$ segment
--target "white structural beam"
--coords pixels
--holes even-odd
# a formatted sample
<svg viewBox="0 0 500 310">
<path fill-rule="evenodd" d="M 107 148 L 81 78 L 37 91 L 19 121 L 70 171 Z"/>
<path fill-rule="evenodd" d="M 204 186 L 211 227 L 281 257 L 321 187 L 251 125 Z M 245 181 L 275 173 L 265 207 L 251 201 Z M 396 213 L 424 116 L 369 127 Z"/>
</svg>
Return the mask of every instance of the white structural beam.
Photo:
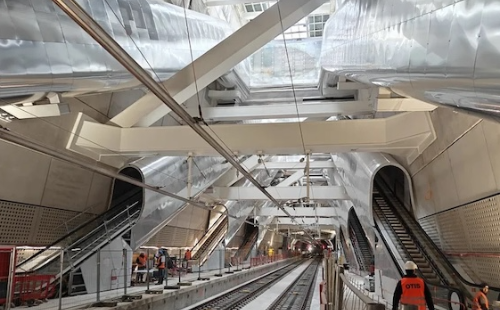
<svg viewBox="0 0 500 310">
<path fill-rule="evenodd" d="M 260 164 L 255 167 L 255 169 L 267 169 L 272 170 L 272 169 L 295 170 L 303 170 L 306 166 L 306 162 L 265 162 L 264 164 Z M 310 169 L 320 169 L 335 168 L 334 162 L 330 161 L 310 161 Z"/>
<path fill-rule="evenodd" d="M 351 115 L 372 113 L 374 109 L 372 102 L 368 101 L 339 101 L 335 102 L 321 103 L 282 104 L 260 105 L 229 107 L 208 107 L 202 108 L 202 112 L 204 120 L 223 121 L 231 121 L 260 119 L 292 118 L 301 117 L 328 117 L 341 114 L 344 115 Z M 199 109 L 187 109 L 192 116 L 199 116 Z"/>
<path fill-rule="evenodd" d="M 217 186 L 227 187 L 232 185 L 239 180 L 243 178 L 243 175 L 236 170 L 236 168 L 232 168 L 225 173 L 212 185 Z M 248 171 L 253 171 L 256 167 L 260 165 L 259 160 L 261 157 L 254 155 L 244 161 L 241 165 Z M 262 159 L 266 159 L 265 155 Z"/>
<path fill-rule="evenodd" d="M 408 112 L 382 119 L 370 119 L 301 123 L 300 127 L 295 123 L 233 124 L 211 126 L 207 131 L 214 133 L 214 137 L 222 141 L 226 147 L 238 155 L 249 154 L 303 154 L 305 149 L 312 153 L 334 153 L 354 151 L 362 151 L 385 152 L 405 158 L 410 164 L 436 137 L 429 114 L 425 112 Z M 189 152 L 195 156 L 219 156 L 216 151 L 190 128 L 186 126 L 176 126 L 141 128 L 122 128 L 85 121 L 85 117 L 78 117 L 68 147 L 78 152 L 78 147 L 90 149 L 99 155 L 108 154 L 132 153 L 145 155 L 186 156 Z"/>
<path fill-rule="evenodd" d="M 317 216 L 324 217 L 336 217 L 335 211 L 333 207 L 321 207 L 317 208 L 301 207 L 291 208 L 293 207 L 285 207 L 284 209 L 293 216 L 298 217 L 313 217 Z M 274 207 L 264 207 L 256 211 L 258 216 L 266 216 L 285 217 L 287 216 L 282 210 Z"/>
<path fill-rule="evenodd" d="M 4 111 L 18 119 L 27 119 L 47 117 L 61 116 L 63 114 L 69 113 L 69 104 L 42 104 L 40 105 L 5 105 L 0 107 L 0 110 Z"/>
<path fill-rule="evenodd" d="M 329 218 L 316 218 L 307 217 L 303 218 L 296 218 L 297 223 L 301 225 L 334 225 L 338 223 L 337 219 L 333 217 Z M 270 225 L 271 227 L 276 224 L 281 225 L 295 225 L 296 229 L 301 229 L 301 227 L 296 224 L 291 218 L 285 217 L 281 217 L 279 218 L 275 217 Z"/>
<path fill-rule="evenodd" d="M 297 171 L 291 175 L 287 178 L 278 184 L 277 186 L 282 187 L 287 187 L 292 185 L 300 180 L 305 176 L 304 171 Z"/>
<path fill-rule="evenodd" d="M 163 83 L 170 94 L 178 103 L 182 103 L 196 94 L 198 90 L 206 87 L 218 78 L 231 70 L 238 64 L 274 38 L 322 5 L 325 0 L 288 0 L 279 2 L 268 9 L 201 56 L 192 63 Z M 151 93 L 149 93 L 109 121 L 121 127 L 146 127 L 150 126 L 170 112 L 170 109 Z"/>
<path fill-rule="evenodd" d="M 415 99 L 411 98 L 378 98 L 377 111 L 382 112 L 423 112 L 436 110 L 437 106 Z"/>
<path fill-rule="evenodd" d="M 223 200 L 234 200 L 238 201 L 251 200 L 267 200 L 269 199 L 255 187 L 214 187 L 212 195 L 218 199 Z M 343 186 L 310 186 L 310 199 L 315 201 L 330 200 L 346 200 L 350 199 Z M 265 189 L 277 200 L 280 201 L 296 200 L 305 198 L 307 192 L 306 187 L 292 186 L 294 187 L 279 187 L 269 187 Z"/>
</svg>

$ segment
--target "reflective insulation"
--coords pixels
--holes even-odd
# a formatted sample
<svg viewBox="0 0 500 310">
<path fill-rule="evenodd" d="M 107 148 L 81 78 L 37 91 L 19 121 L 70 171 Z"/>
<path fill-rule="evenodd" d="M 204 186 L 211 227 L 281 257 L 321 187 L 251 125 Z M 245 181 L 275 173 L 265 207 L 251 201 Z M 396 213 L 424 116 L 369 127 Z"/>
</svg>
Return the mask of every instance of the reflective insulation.
<svg viewBox="0 0 500 310">
<path fill-rule="evenodd" d="M 166 225 L 176 215 L 181 212 L 186 203 L 182 202 L 152 191 L 144 190 L 143 206 L 140 217 L 132 229 L 131 234 L 131 246 L 134 250 L 146 242 Z M 188 163 L 186 157 L 147 157 L 131 163 L 123 168 L 130 167 L 135 168 L 141 173 L 143 181 L 147 184 L 159 187 L 183 197 L 187 197 Z M 192 172 L 192 183 L 191 196 L 193 197 L 203 192 L 210 186 L 224 173 L 229 170 L 231 166 L 227 163 L 223 163 L 225 158 L 219 157 L 197 157 L 193 159 Z"/>
<path fill-rule="evenodd" d="M 486 117 L 493 118 L 498 121 L 497 116 L 500 111 L 500 91 L 498 87 L 500 75 L 500 64 L 498 60 L 500 45 L 500 2 L 493 0 L 355 0 L 351 1 L 338 1 L 337 11 L 329 20 L 325 26 L 321 59 L 321 66 L 326 70 L 362 82 L 390 88 L 402 95 L 441 105 L 455 107 Z"/>
<path fill-rule="evenodd" d="M 225 244 L 228 245 L 229 243 L 243 225 L 245 221 L 251 214 L 254 208 L 262 205 L 262 201 L 244 201 L 240 202 L 236 201 L 229 201 L 225 204 L 229 214 L 238 218 L 229 217 L 228 229 L 225 240 Z M 253 170 L 252 175 L 262 186 L 266 187 L 270 186 L 271 182 L 275 179 L 281 170 L 276 169 L 272 170 L 262 169 L 264 170 Z M 243 179 L 233 186 L 248 187 L 255 187 L 249 180 Z M 271 158 L 270 162 L 284 161 L 282 157 L 276 156 Z M 266 204 L 272 204 L 271 201 L 263 204 Z"/>
<path fill-rule="evenodd" d="M 68 92 L 87 93 L 120 90 L 139 86 L 139 82 L 70 18 L 50 0 L 1 0 L 0 5 L 0 89 L 0 97 L 14 97 L 49 92 Z M 160 80 L 165 80 L 192 62 L 192 57 L 197 58 L 235 31 L 228 23 L 218 19 L 157 0 L 77 0 L 79 4 L 143 67 Z M 240 76 L 248 76 L 248 63 L 246 60 L 236 68 Z"/>
</svg>

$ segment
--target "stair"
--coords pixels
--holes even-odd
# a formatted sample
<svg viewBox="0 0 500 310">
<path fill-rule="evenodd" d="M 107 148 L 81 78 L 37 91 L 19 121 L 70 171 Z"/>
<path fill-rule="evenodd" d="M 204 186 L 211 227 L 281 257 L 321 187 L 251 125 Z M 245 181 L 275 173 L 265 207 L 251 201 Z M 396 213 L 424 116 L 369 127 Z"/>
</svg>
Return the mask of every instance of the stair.
<svg viewBox="0 0 500 310">
<path fill-rule="evenodd" d="M 250 254 L 253 247 L 257 241 L 259 232 L 258 229 L 254 229 L 252 233 L 246 238 L 245 238 L 243 243 L 241 247 L 237 250 L 236 256 L 245 261 L 247 260 Z"/>
<path fill-rule="evenodd" d="M 126 194 L 115 202 L 110 210 L 89 222 L 85 223 L 54 243 L 47 247 L 47 249 L 38 253 L 16 266 L 18 270 L 24 270 L 17 273 L 26 273 L 35 272 L 39 274 L 61 275 L 61 268 L 59 255 L 52 255 L 42 262 L 28 269 L 22 267 L 28 266 L 33 259 L 46 251 L 51 247 L 60 246 L 65 249 L 63 264 L 63 276 L 69 274 L 68 287 L 70 287 L 69 294 L 86 294 L 85 284 L 79 267 L 84 261 L 113 240 L 127 234 L 130 241 L 130 230 L 133 225 L 139 216 L 142 205 L 141 201 L 142 197 L 142 190 L 135 190 Z M 55 281 L 60 281 L 58 277 Z"/>
<path fill-rule="evenodd" d="M 370 272 L 374 261 L 374 257 L 372 249 L 369 243 L 365 233 L 353 209 L 350 212 L 348 227 L 349 225 L 349 233 L 352 244 L 356 255 L 355 255 L 359 265 L 360 271 Z"/>
<path fill-rule="evenodd" d="M 192 255 L 192 260 L 200 260 L 200 263 L 203 264 L 211 253 L 222 239 L 226 233 L 228 224 L 227 217 L 221 216 L 212 226 L 198 243 L 193 247 L 191 251 Z"/>
<path fill-rule="evenodd" d="M 375 214 L 381 222 L 385 231 L 390 235 L 392 243 L 396 245 L 404 261 L 413 260 L 419 267 L 418 271 L 425 280 L 429 283 L 437 285 L 445 285 L 447 284 L 434 269 L 430 261 L 425 254 L 424 250 L 419 247 L 417 242 L 414 238 L 409 229 L 411 229 L 400 215 L 403 212 L 395 213 L 403 207 L 398 201 L 391 199 L 386 199 L 380 192 L 380 188 L 374 184 L 373 197 L 373 209 Z"/>
</svg>

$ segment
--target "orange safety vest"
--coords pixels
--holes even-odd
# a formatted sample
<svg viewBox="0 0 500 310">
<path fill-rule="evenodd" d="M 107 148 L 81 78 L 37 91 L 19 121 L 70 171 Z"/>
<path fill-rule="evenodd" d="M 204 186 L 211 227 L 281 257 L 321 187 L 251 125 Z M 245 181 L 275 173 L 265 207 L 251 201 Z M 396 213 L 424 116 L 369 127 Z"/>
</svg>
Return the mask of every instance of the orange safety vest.
<svg viewBox="0 0 500 310">
<path fill-rule="evenodd" d="M 138 256 L 138 267 L 146 267 L 146 257 L 144 257 Z"/>
<path fill-rule="evenodd" d="M 158 256 L 157 264 L 157 268 L 160 269 L 165 269 L 165 264 L 166 263 L 162 262 L 162 256 L 160 256 L 159 258 Z"/>
<path fill-rule="evenodd" d="M 402 294 L 400 302 L 404 305 L 417 305 L 419 310 L 426 310 L 425 291 L 425 284 L 423 280 L 419 278 L 402 278 L 401 281 L 402 290 Z"/>
<path fill-rule="evenodd" d="M 484 303 L 487 309 L 489 309 L 489 302 L 487 297 L 482 291 L 478 291 L 475 296 L 473 300 L 473 308 L 474 310 L 478 310 L 482 309 L 480 299 L 484 299 Z"/>
</svg>

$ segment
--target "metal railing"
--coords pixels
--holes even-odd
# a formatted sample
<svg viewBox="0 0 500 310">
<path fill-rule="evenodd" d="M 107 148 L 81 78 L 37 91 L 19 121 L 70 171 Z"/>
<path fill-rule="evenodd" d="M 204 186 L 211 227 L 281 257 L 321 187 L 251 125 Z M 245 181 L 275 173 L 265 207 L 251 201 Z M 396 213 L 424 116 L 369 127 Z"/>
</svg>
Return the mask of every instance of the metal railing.
<svg viewBox="0 0 500 310">
<path fill-rule="evenodd" d="M 372 299 L 350 282 L 344 273 L 344 268 L 336 264 L 335 258 L 325 258 L 323 264 L 324 274 L 324 282 L 320 298 L 325 310 L 385 310 L 385 305 Z"/>
</svg>

